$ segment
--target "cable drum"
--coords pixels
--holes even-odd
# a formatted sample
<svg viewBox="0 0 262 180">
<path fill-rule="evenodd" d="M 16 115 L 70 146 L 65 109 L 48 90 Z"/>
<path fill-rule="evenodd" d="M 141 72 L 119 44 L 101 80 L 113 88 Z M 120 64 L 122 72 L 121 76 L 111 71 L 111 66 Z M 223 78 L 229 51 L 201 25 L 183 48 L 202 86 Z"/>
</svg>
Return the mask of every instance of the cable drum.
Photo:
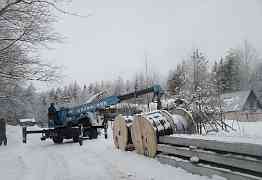
<svg viewBox="0 0 262 180">
<path fill-rule="evenodd" d="M 115 119 L 113 125 L 113 140 L 116 148 L 124 151 L 127 150 L 131 150 L 134 148 L 131 137 L 131 131 L 130 129 L 132 124 L 133 118 L 132 116 L 124 116 L 120 114 Z"/>
<path fill-rule="evenodd" d="M 189 134 L 194 132 L 194 123 L 195 125 L 192 114 L 184 109 L 180 108 L 178 108 L 174 110 L 172 114 L 173 120 L 174 123 L 176 127 L 176 131 L 173 133 L 185 133 Z"/>
<path fill-rule="evenodd" d="M 176 128 L 171 115 L 170 117 L 167 111 L 154 111 L 156 112 L 151 112 L 146 114 L 146 120 L 150 122 L 153 126 L 153 128 L 156 132 L 157 137 L 158 136 L 161 136 L 173 134 Z"/>
<path fill-rule="evenodd" d="M 139 115 L 135 116 L 134 119 L 133 124 L 131 128 L 131 133 L 132 141 L 135 147 L 137 153 L 147 155 L 145 156 L 153 157 L 156 155 L 157 149 L 158 137 L 160 136 L 171 135 L 177 133 L 187 133 L 191 132 L 190 128 L 193 121 L 185 110 L 179 110 L 173 115 L 168 112 L 163 110 L 159 110 L 152 112 Z"/>
</svg>

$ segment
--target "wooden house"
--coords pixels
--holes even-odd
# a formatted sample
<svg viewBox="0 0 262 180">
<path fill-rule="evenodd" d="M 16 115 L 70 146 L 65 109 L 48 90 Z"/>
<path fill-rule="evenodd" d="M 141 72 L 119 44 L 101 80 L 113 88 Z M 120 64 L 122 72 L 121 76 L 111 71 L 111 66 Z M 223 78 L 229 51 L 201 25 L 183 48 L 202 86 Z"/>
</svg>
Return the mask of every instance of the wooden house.
<svg viewBox="0 0 262 180">
<path fill-rule="evenodd" d="M 247 91 L 241 91 L 230 93 L 226 93 L 221 96 L 222 98 L 222 109 L 224 113 L 225 119 L 231 120 L 248 121 L 262 121 L 262 107 L 260 102 L 253 90 L 249 90 Z"/>
</svg>

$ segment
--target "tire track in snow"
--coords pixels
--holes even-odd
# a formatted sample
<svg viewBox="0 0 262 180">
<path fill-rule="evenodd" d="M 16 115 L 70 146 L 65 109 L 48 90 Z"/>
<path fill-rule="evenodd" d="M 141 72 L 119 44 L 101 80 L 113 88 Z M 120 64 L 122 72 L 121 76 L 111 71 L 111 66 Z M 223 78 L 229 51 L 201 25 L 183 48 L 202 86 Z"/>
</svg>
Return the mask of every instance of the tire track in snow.
<svg viewBox="0 0 262 180">
<path fill-rule="evenodd" d="M 16 179 L 19 180 L 24 179 L 25 176 L 28 170 L 28 168 L 23 157 L 24 156 L 18 155 L 17 160 L 17 166 L 15 167 L 19 167 L 20 170 L 18 171 L 19 173 L 17 175 Z"/>
<path fill-rule="evenodd" d="M 84 156 L 83 155 L 80 157 L 84 157 L 79 160 L 87 166 L 87 167 L 91 167 L 95 165 L 98 165 L 100 169 L 106 171 L 104 174 L 108 176 L 107 179 L 120 180 L 135 180 L 136 178 L 133 174 L 129 173 L 124 170 L 121 170 L 121 167 L 107 159 L 101 154 L 102 152 L 99 153 L 89 148 L 87 153 L 89 154 L 88 159 Z M 107 146 L 105 150 L 109 149 L 108 148 Z M 93 177 L 92 177 L 90 178 L 95 178 Z M 93 156 L 90 156 L 91 155 Z M 91 157 L 93 158 L 90 158 Z"/>
<path fill-rule="evenodd" d="M 19 180 L 29 180 L 33 179 L 44 180 L 46 179 L 46 172 L 48 160 L 45 156 L 46 152 L 42 149 L 40 144 L 37 143 L 33 145 L 24 145 L 24 147 L 22 148 L 24 151 L 21 155 L 23 159 L 25 166 L 27 170 L 24 174 L 24 176 L 19 178 Z"/>
<path fill-rule="evenodd" d="M 49 165 L 48 172 L 48 176 L 50 176 L 50 174 L 53 178 L 48 177 L 47 179 L 60 180 L 67 180 L 70 176 L 70 170 L 68 166 L 68 162 L 66 161 L 64 156 L 60 153 L 58 153 L 56 152 L 57 148 L 55 151 L 49 151 L 47 155 L 48 157 L 48 165 L 49 163 L 51 165 L 51 169 Z"/>
<path fill-rule="evenodd" d="M 19 160 L 17 164 L 16 169 L 19 167 L 19 171 L 17 180 L 36 180 L 34 179 L 43 180 L 65 180 L 68 175 L 68 169 L 66 165 L 67 162 L 65 160 L 63 156 L 56 152 L 60 150 L 61 149 L 54 147 L 56 146 L 43 145 L 39 143 L 35 143 L 37 144 L 24 145 L 20 150 L 22 149 L 22 152 L 18 152 L 20 158 L 17 160 Z"/>
</svg>

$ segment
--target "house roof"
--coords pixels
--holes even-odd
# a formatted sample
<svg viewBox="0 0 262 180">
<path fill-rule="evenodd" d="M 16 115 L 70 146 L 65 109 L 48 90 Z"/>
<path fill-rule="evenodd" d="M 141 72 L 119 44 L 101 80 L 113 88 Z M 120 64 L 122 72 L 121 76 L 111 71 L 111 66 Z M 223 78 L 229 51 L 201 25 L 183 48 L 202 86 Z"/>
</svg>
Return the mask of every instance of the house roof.
<svg viewBox="0 0 262 180">
<path fill-rule="evenodd" d="M 224 112 L 240 111 L 243 110 L 245 104 L 248 98 L 252 91 L 253 90 L 250 90 L 246 91 L 239 91 L 231 93 L 226 93 L 221 95 L 222 101 L 222 108 Z"/>
</svg>

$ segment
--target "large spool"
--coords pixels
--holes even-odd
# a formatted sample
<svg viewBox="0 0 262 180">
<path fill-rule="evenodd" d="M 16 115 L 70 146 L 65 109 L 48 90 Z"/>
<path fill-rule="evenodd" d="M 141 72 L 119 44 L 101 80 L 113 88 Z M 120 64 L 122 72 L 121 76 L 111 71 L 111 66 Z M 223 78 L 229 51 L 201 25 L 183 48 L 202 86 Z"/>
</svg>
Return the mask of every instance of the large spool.
<svg viewBox="0 0 262 180">
<path fill-rule="evenodd" d="M 190 133 L 193 127 L 193 120 L 191 114 L 186 111 L 182 109 L 178 109 L 173 116 L 168 111 L 160 110 L 135 116 L 131 129 L 132 141 L 135 147 L 137 153 L 147 155 L 145 156 L 153 157 L 156 155 L 157 149 L 158 137 L 161 136 L 169 135 L 177 133 Z"/>
<path fill-rule="evenodd" d="M 113 126 L 113 140 L 116 148 L 123 150 L 123 151 L 127 150 L 131 150 L 134 148 L 131 137 L 131 130 L 130 130 L 132 123 L 132 117 L 130 116 L 125 116 L 119 115 L 115 118 Z"/>
</svg>

